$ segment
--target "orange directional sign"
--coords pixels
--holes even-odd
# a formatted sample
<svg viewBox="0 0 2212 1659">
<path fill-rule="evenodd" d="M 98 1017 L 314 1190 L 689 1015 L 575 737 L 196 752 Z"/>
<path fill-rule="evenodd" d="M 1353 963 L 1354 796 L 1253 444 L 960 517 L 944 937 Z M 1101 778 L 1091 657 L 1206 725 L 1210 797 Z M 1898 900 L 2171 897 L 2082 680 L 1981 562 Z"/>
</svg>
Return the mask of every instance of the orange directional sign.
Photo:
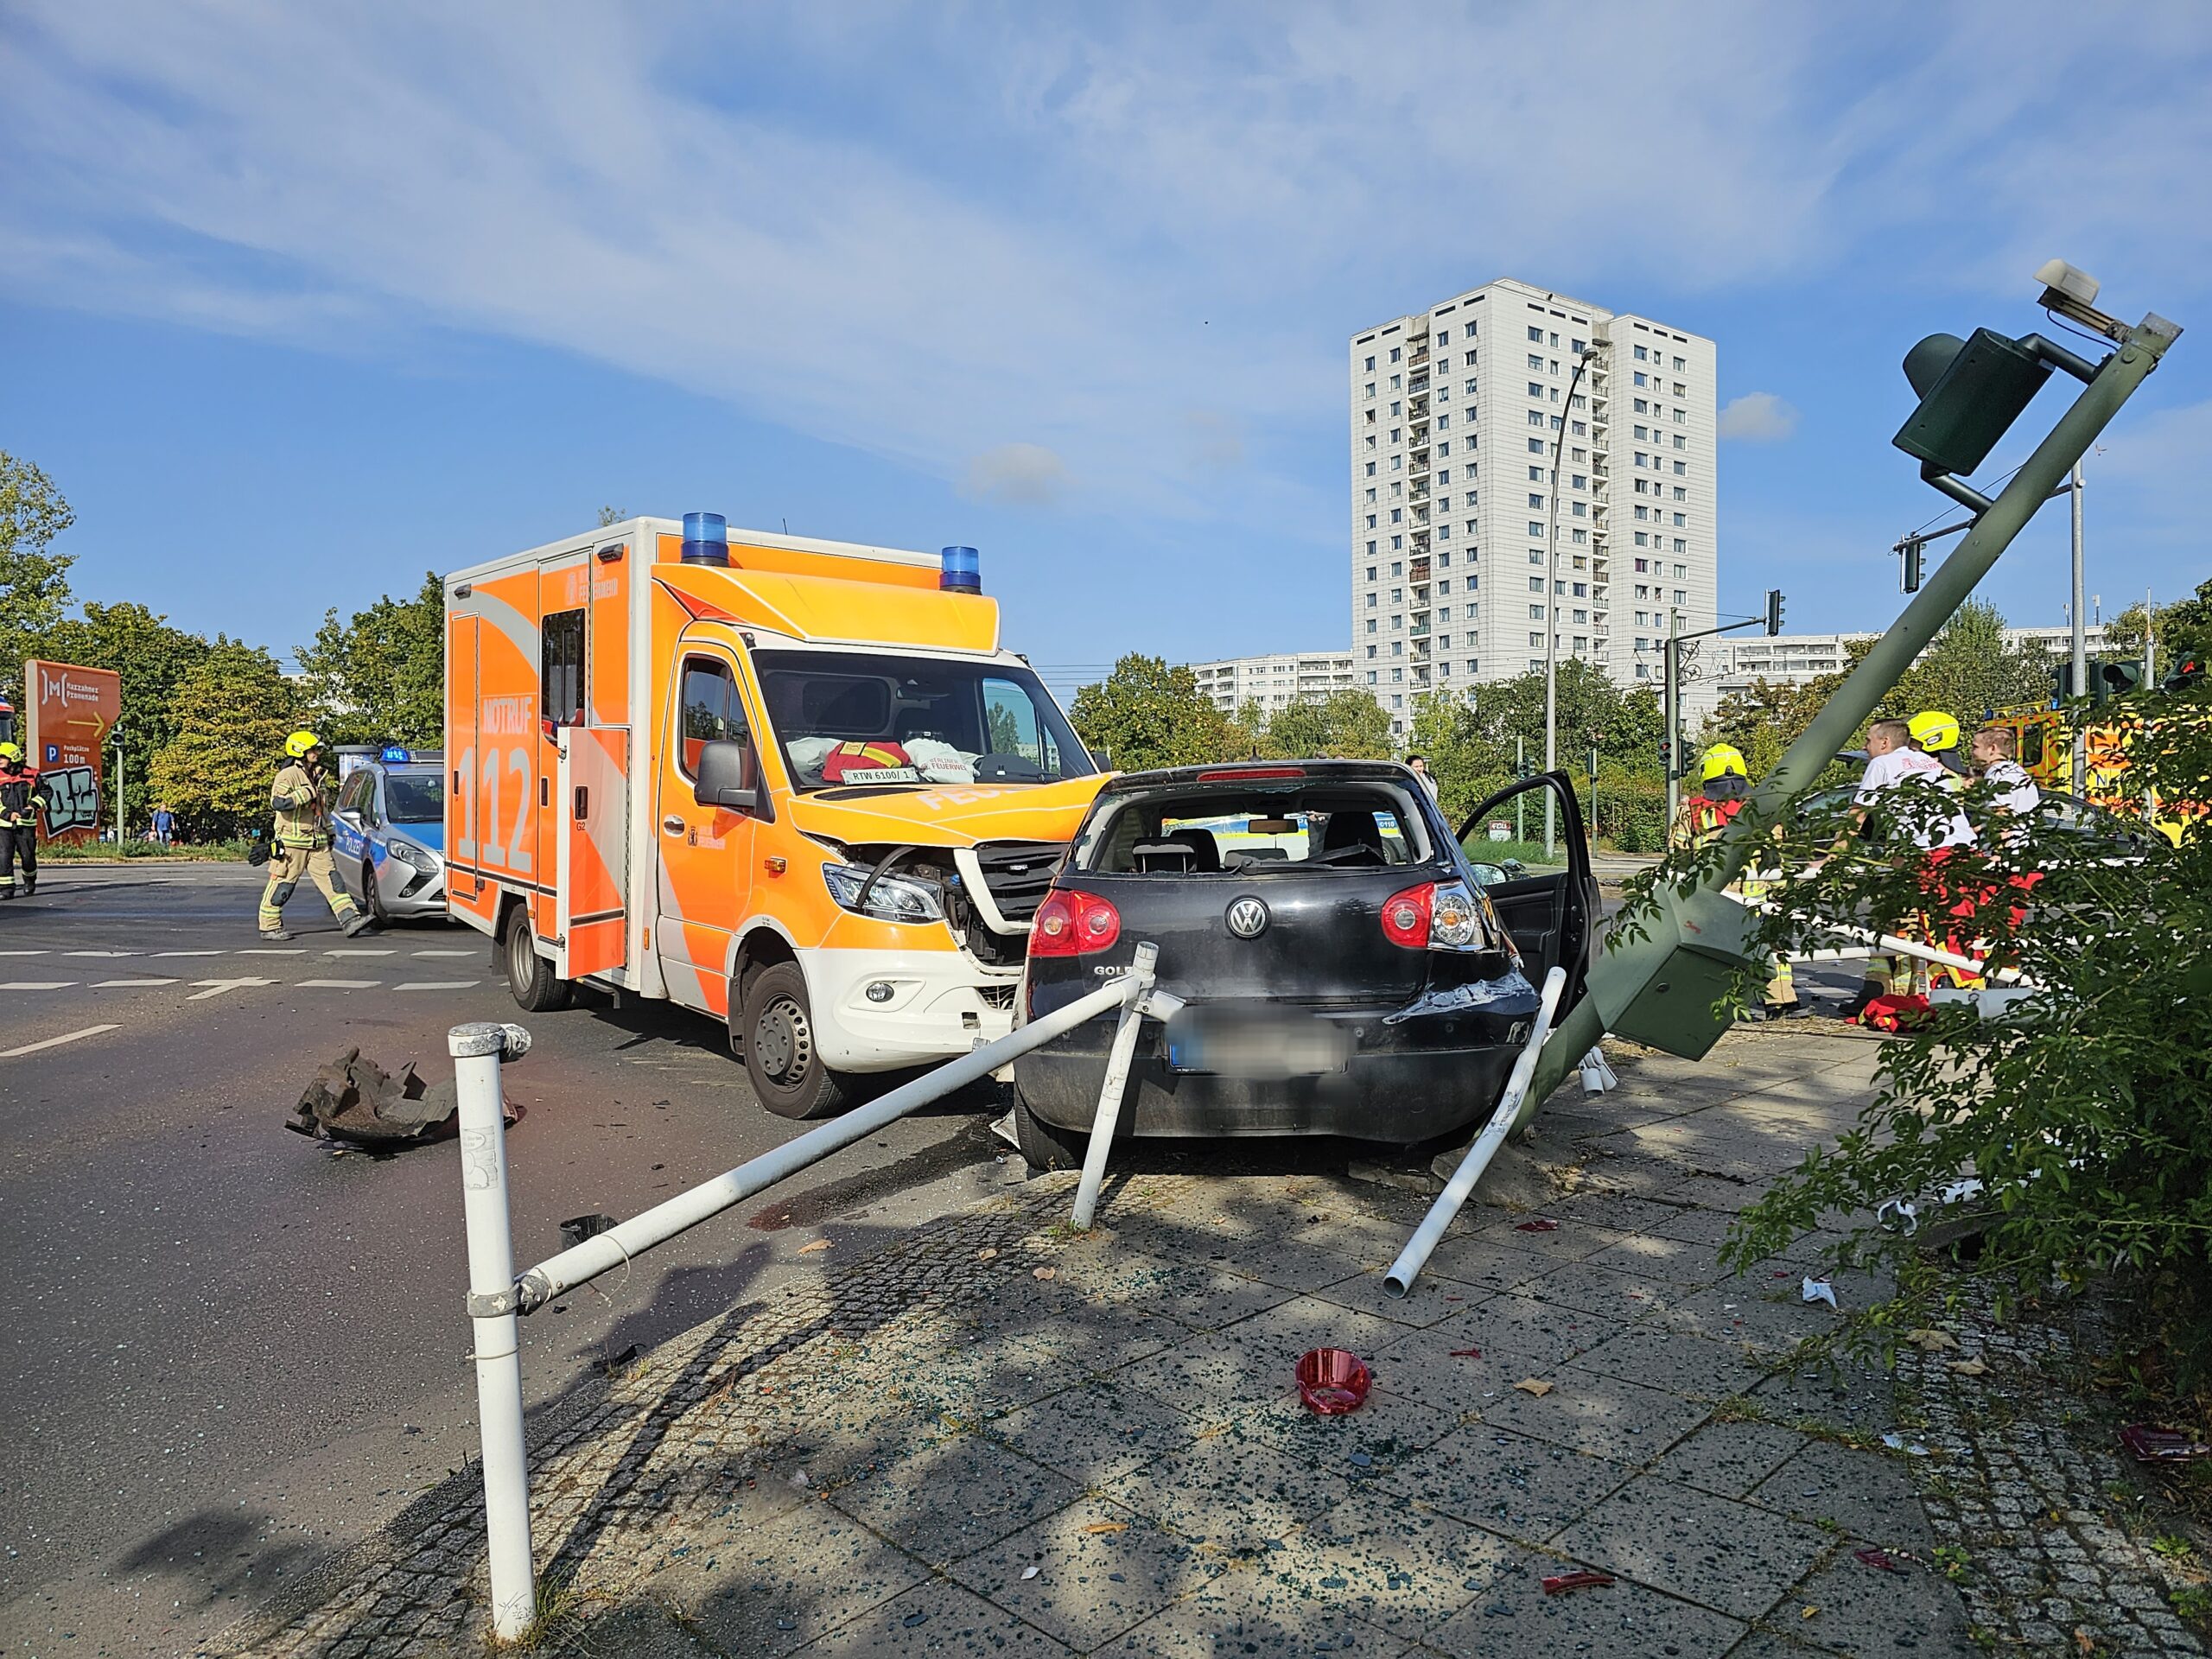
<svg viewBox="0 0 2212 1659">
<path fill-rule="evenodd" d="M 28 721 L 23 745 L 28 763 L 40 770 L 49 788 L 43 831 L 48 840 L 83 841 L 94 837 L 102 818 L 105 743 L 121 714 L 120 676 L 112 671 L 29 659 L 24 672 Z"/>
</svg>

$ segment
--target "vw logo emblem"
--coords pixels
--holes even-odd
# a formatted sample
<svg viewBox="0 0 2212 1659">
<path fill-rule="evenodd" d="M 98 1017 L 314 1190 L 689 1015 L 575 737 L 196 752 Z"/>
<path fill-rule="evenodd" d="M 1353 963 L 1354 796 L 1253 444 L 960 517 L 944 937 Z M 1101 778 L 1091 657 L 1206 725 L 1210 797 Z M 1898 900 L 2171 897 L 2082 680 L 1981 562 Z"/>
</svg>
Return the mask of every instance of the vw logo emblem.
<svg viewBox="0 0 2212 1659">
<path fill-rule="evenodd" d="M 1267 907 L 1258 898 L 1248 896 L 1234 900 L 1225 914 L 1229 930 L 1239 938 L 1250 939 L 1258 937 L 1268 926 L 1270 916 Z"/>
</svg>

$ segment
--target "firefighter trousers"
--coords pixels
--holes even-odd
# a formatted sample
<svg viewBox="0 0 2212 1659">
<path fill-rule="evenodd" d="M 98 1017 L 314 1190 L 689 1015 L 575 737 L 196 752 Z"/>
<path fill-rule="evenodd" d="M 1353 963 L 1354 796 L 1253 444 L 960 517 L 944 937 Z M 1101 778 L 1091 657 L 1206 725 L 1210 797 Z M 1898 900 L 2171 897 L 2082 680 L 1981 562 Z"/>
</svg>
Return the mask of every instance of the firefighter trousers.
<svg viewBox="0 0 2212 1659">
<path fill-rule="evenodd" d="M 328 904 L 335 918 L 343 925 L 359 913 L 353 901 L 336 883 L 333 862 L 327 844 L 318 842 L 305 846 L 277 845 L 268 863 L 269 880 L 258 908 L 258 925 L 263 933 L 276 931 L 282 926 L 283 911 L 302 875 L 311 880 Z"/>
<path fill-rule="evenodd" d="M 0 898 L 14 898 L 19 891 L 28 893 L 35 887 L 37 869 L 35 849 L 36 829 L 35 824 L 0 826 Z M 23 880 L 19 889 L 14 867 L 20 858 Z"/>
</svg>

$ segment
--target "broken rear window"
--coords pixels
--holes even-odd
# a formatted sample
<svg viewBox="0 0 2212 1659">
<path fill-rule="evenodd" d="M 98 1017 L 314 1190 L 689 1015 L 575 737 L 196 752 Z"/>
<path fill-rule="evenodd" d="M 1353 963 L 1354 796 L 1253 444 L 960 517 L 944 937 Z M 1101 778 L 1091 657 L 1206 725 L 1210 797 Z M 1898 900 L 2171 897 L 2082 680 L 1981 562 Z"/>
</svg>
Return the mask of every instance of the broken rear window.
<svg viewBox="0 0 2212 1659">
<path fill-rule="evenodd" d="M 1433 855 L 1421 819 L 1402 792 L 1386 785 L 1336 785 L 1327 786 L 1165 791 L 1103 802 L 1074 849 L 1074 868 L 1103 874 L 1232 874 L 1246 877 L 1272 874 L 1377 868 L 1425 862 Z"/>
</svg>

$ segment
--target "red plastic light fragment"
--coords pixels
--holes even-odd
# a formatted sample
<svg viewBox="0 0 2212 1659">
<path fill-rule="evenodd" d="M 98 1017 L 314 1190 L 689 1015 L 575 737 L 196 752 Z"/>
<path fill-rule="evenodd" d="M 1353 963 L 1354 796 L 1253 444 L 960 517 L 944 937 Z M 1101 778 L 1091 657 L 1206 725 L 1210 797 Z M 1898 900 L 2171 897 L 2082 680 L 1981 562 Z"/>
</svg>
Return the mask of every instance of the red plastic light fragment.
<svg viewBox="0 0 2212 1659">
<path fill-rule="evenodd" d="M 1466 1350 L 1450 1351 L 1450 1357 L 1457 1357 L 1482 1358 L 1482 1351 L 1478 1348 L 1471 1348 Z"/>
<path fill-rule="evenodd" d="M 1547 1595 L 1557 1594 L 1586 1588 L 1609 1586 L 1616 1582 L 1612 1577 L 1600 1573 L 1583 1570 L 1567 1573 L 1545 1577 L 1541 1580 L 1541 1588 Z"/>
<path fill-rule="evenodd" d="M 1546 1233 L 1559 1230 L 1560 1224 L 1557 1220 L 1540 1217 L 1516 1225 L 1515 1230 L 1531 1233 Z"/>
<path fill-rule="evenodd" d="M 1904 1563 L 1884 1549 L 1872 1547 L 1854 1551 L 1854 1557 L 1864 1564 L 1881 1571 L 1902 1573 L 1909 1570 Z"/>
<path fill-rule="evenodd" d="M 1324 1347 L 1305 1353 L 1297 1363 L 1294 1374 L 1302 1402 L 1314 1414 L 1321 1415 L 1344 1414 L 1357 1410 L 1365 1402 L 1371 1383 L 1371 1374 L 1364 1362 L 1346 1350 Z"/>
<path fill-rule="evenodd" d="M 2212 1445 L 2193 1441 L 2182 1432 L 2139 1423 L 2126 1426 L 2120 1431 L 2119 1439 L 2133 1458 L 2141 1462 L 2181 1461 L 2212 1457 Z"/>
</svg>

